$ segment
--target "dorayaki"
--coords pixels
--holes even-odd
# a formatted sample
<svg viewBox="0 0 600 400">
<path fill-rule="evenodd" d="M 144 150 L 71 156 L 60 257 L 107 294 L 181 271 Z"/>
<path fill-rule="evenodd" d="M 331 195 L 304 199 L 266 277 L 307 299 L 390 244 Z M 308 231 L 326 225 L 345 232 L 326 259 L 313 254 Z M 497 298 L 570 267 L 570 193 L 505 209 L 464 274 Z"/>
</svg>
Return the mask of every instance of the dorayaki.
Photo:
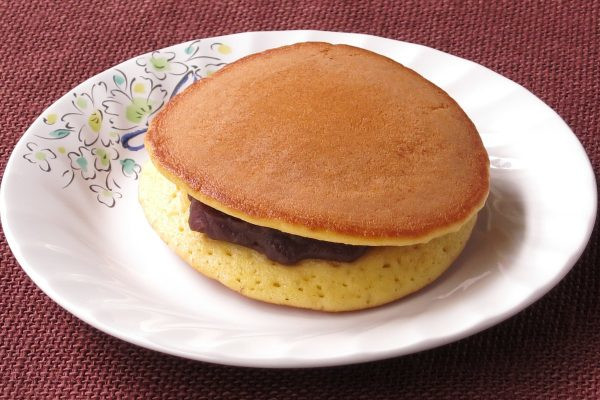
<svg viewBox="0 0 600 400">
<path fill-rule="evenodd" d="M 464 248 L 489 191 L 489 160 L 475 125 L 448 94 L 415 72 L 384 56 L 356 47 L 311 42 L 276 48 L 240 59 L 192 85 L 171 100 L 152 121 L 144 141 L 151 161 L 143 167 L 138 196 L 149 222 L 165 242 L 194 268 L 245 296 L 272 303 L 328 311 L 358 310 L 387 303 L 420 289 L 442 274 Z"/>
</svg>

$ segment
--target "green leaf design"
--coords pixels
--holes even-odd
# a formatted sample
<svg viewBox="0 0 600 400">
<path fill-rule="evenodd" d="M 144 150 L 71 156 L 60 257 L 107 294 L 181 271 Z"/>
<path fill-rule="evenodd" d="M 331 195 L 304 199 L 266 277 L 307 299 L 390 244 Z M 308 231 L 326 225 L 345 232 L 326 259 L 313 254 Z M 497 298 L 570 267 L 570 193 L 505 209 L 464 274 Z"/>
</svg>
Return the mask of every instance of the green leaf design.
<svg viewBox="0 0 600 400">
<path fill-rule="evenodd" d="M 137 165 L 135 161 L 132 159 L 127 158 L 127 159 L 120 160 L 121 166 L 122 164 L 123 171 L 126 175 L 134 173 L 136 165 Z"/>
<path fill-rule="evenodd" d="M 125 83 L 125 79 L 123 76 L 115 74 L 114 76 L 113 74 L 113 80 L 117 86 L 120 86 L 124 84 Z"/>
<path fill-rule="evenodd" d="M 68 136 L 72 131 L 67 129 L 57 129 L 50 132 L 49 135 L 52 139 L 61 139 Z"/>
<path fill-rule="evenodd" d="M 77 157 L 76 162 L 80 168 L 84 171 L 87 171 L 88 163 L 87 159 L 84 157 L 82 156 L 78 158 Z"/>
</svg>

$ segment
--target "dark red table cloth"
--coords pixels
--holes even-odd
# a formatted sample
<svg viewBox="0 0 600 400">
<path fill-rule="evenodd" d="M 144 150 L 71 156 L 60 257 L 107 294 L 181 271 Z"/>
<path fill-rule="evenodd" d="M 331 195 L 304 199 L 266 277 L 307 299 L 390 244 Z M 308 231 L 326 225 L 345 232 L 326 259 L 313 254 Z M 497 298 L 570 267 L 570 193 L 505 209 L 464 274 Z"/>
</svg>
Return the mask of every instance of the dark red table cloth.
<svg viewBox="0 0 600 400">
<path fill-rule="evenodd" d="M 42 111 L 75 85 L 118 63 L 145 52 L 192 39 L 255 30 L 314 29 L 366 33 L 427 45 L 479 63 L 525 86 L 559 113 L 583 143 L 597 174 L 600 167 L 600 2 L 596 1 L 290 1 L 74 1 L 0 1 L 0 172 L 19 137 Z M 568 276 L 540 301 L 506 322 L 462 341 L 422 353 L 368 364 L 320 369 L 292 370 L 266 370 L 230 367 L 185 360 L 139 348 L 97 331 L 56 305 L 29 280 L 11 254 L 4 236 L 0 234 L 0 396 L 7 399 L 52 398 L 87 398 L 325 399 L 450 398 L 489 399 L 541 399 L 600 398 L 600 309 L 599 236 L 596 228 L 585 252 Z"/>
</svg>

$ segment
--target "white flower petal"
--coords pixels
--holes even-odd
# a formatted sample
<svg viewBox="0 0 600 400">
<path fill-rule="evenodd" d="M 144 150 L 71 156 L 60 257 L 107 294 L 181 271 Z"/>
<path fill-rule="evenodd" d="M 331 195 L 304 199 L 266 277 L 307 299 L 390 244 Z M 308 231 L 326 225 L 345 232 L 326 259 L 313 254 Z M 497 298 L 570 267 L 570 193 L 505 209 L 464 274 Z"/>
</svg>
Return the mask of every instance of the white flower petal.
<svg viewBox="0 0 600 400">
<path fill-rule="evenodd" d="M 123 104 L 129 102 L 131 99 L 130 93 L 126 93 L 126 91 L 119 89 L 114 89 L 110 91 L 110 98 L 106 101 L 111 100 L 113 100 Z"/>
<path fill-rule="evenodd" d="M 95 109 L 99 107 L 102 102 L 107 99 L 108 95 L 108 90 L 107 86 L 105 82 L 99 82 L 93 85 L 91 91 L 92 104 Z"/>
<path fill-rule="evenodd" d="M 64 114 L 61 119 L 61 120 L 67 124 L 67 127 L 74 128 L 78 128 L 82 126 L 84 124 L 86 120 L 86 116 L 82 113 L 80 112 L 76 112 L 78 113 L 72 113 Z"/>
<path fill-rule="evenodd" d="M 181 75 L 185 74 L 188 70 L 188 66 L 184 64 L 179 62 L 171 62 L 170 64 L 169 73 L 173 75 Z"/>
<path fill-rule="evenodd" d="M 136 64 L 139 66 L 147 66 L 148 64 L 148 63 L 145 57 L 141 57 L 136 60 Z"/>
<path fill-rule="evenodd" d="M 166 73 L 162 71 L 158 71 L 153 68 L 146 67 L 145 69 L 144 69 L 147 74 L 151 74 L 152 75 L 159 80 L 164 80 L 166 77 Z"/>
<path fill-rule="evenodd" d="M 96 143 L 99 137 L 99 132 L 96 132 L 90 128 L 87 124 L 83 125 L 79 133 L 79 140 L 83 142 L 85 144 L 84 145 L 88 146 L 92 145 Z"/>
</svg>

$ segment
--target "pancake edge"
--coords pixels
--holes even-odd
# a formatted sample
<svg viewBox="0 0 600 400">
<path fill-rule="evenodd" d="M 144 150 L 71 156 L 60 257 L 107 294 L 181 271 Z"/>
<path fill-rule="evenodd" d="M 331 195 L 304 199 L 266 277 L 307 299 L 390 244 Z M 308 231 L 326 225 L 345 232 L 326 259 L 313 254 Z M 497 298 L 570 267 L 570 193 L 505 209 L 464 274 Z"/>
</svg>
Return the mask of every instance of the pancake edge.
<svg viewBox="0 0 600 400">
<path fill-rule="evenodd" d="M 450 225 L 428 232 L 424 235 L 404 236 L 390 237 L 392 236 L 370 237 L 351 235 L 324 229 L 315 229 L 292 223 L 283 220 L 269 219 L 252 216 L 231 208 L 200 192 L 191 190 L 186 183 L 161 165 L 157 165 L 152 157 L 151 143 L 146 142 L 146 147 L 150 155 L 150 159 L 157 170 L 168 180 L 197 200 L 219 211 L 254 225 L 275 229 L 290 234 L 323 241 L 353 245 L 376 246 L 405 246 L 426 243 L 436 238 L 459 230 L 484 207 L 489 193 L 489 189 L 483 199 L 467 217 Z"/>
</svg>

